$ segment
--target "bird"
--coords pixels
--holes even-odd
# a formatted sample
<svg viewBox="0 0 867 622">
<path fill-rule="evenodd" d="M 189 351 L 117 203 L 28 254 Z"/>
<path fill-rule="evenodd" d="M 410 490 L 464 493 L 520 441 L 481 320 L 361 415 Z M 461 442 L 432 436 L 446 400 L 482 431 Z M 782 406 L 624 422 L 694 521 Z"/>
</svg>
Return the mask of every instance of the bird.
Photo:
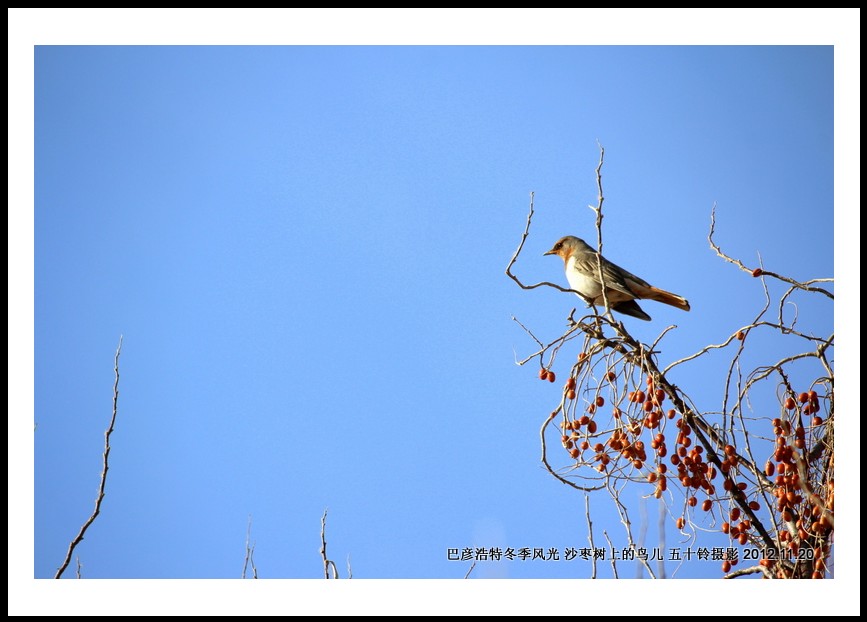
<svg viewBox="0 0 867 622">
<path fill-rule="evenodd" d="M 689 302 L 682 296 L 654 287 L 646 281 L 600 256 L 608 304 L 614 311 L 649 322 L 652 318 L 637 304 L 636 299 L 645 299 L 658 301 L 686 311 L 690 310 Z M 580 238 L 570 235 L 560 238 L 545 255 L 557 255 L 564 261 L 566 277 L 571 287 L 589 304 L 604 304 L 596 250 Z"/>
</svg>

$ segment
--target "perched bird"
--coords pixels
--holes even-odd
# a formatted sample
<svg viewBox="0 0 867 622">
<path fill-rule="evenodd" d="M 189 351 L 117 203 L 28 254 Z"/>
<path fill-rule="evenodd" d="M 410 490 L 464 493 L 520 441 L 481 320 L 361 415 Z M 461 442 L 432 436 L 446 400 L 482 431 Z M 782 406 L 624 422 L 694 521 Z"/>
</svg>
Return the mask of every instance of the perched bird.
<svg viewBox="0 0 867 622">
<path fill-rule="evenodd" d="M 648 321 L 652 318 L 637 304 L 636 299 L 648 299 L 658 301 L 686 311 L 691 310 L 688 301 L 683 297 L 652 286 L 649 283 L 601 256 L 602 270 L 608 303 L 611 309 L 630 316 Z M 599 274 L 596 251 L 583 240 L 573 236 L 565 236 L 557 241 L 544 255 L 557 255 L 564 260 L 566 276 L 571 288 L 590 304 L 599 305 L 604 304 Z"/>
</svg>

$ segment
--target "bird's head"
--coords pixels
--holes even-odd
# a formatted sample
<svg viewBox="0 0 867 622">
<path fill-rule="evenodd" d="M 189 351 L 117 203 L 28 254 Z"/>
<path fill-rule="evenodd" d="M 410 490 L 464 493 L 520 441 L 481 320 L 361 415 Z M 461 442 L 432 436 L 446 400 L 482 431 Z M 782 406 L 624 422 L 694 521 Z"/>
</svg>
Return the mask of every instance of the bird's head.
<svg viewBox="0 0 867 622">
<path fill-rule="evenodd" d="M 543 255 L 556 255 L 562 258 L 565 263 L 573 253 L 583 248 L 589 248 L 587 244 L 582 240 L 574 236 L 564 236 L 557 241 L 551 249 Z"/>
</svg>

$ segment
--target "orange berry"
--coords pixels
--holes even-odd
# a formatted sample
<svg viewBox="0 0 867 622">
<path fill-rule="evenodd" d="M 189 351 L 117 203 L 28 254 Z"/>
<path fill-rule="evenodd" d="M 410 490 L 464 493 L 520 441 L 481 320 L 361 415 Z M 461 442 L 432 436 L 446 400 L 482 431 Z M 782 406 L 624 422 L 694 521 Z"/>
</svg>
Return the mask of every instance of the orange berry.
<svg viewBox="0 0 867 622">
<path fill-rule="evenodd" d="M 739 534 L 738 539 L 739 544 L 744 545 L 749 541 L 748 535 L 747 534 L 743 532 Z"/>
<path fill-rule="evenodd" d="M 546 369 L 542 368 L 539 372 L 539 377 L 541 380 L 545 380 L 547 378 L 548 372 Z"/>
<path fill-rule="evenodd" d="M 552 371 L 548 371 L 547 374 L 547 380 L 552 383 L 556 381 L 556 376 L 554 372 Z"/>
<path fill-rule="evenodd" d="M 575 378 L 570 376 L 567 381 L 566 385 L 566 389 L 575 389 L 577 384 L 576 380 Z"/>
<path fill-rule="evenodd" d="M 766 464 L 765 468 L 765 472 L 768 477 L 772 476 L 774 474 L 775 470 L 774 464 L 770 461 L 769 460 Z"/>
<path fill-rule="evenodd" d="M 706 512 L 710 510 L 712 507 L 712 500 L 708 499 L 706 499 L 705 501 L 704 499 L 702 506 L 702 510 Z"/>
<path fill-rule="evenodd" d="M 692 496 L 687 499 L 687 503 L 690 507 L 694 507 L 697 505 L 697 501 L 696 497 Z"/>
<path fill-rule="evenodd" d="M 616 375 L 613 371 L 609 371 L 606 375 L 606 379 L 610 382 L 614 382 L 616 379 Z"/>
<path fill-rule="evenodd" d="M 721 527 L 722 531 L 724 534 L 728 534 L 730 531 L 730 524 L 727 522 L 723 522 Z"/>
<path fill-rule="evenodd" d="M 725 573 L 729 573 L 731 569 L 731 562 L 728 560 L 726 560 L 722 562 L 722 571 Z"/>
<path fill-rule="evenodd" d="M 738 330 L 735 336 L 737 340 L 742 341 L 745 339 L 745 335 L 744 331 L 740 330 Z"/>
<path fill-rule="evenodd" d="M 822 417 L 817 416 L 813 418 L 811 422 L 814 427 L 818 427 L 818 426 L 822 425 L 823 421 Z"/>
<path fill-rule="evenodd" d="M 569 451 L 570 455 L 573 459 L 577 459 L 580 455 L 580 451 L 576 448 L 574 448 Z"/>
<path fill-rule="evenodd" d="M 587 429 L 590 434 L 594 434 L 597 430 L 597 426 L 596 422 L 591 420 L 587 425 Z"/>
<path fill-rule="evenodd" d="M 788 397 L 785 401 L 785 407 L 787 410 L 791 410 L 795 408 L 796 404 L 794 398 L 790 397 Z"/>
<path fill-rule="evenodd" d="M 803 392 L 798 395 L 798 400 L 801 404 L 805 404 L 809 401 L 809 397 L 808 393 L 804 392 Z"/>
<path fill-rule="evenodd" d="M 568 399 L 573 401 L 576 397 L 576 391 L 573 389 L 568 389 L 566 393 L 567 400 Z"/>
<path fill-rule="evenodd" d="M 595 402 L 596 407 L 600 407 L 604 406 L 605 402 L 604 398 L 601 396 L 597 396 Z"/>
<path fill-rule="evenodd" d="M 592 403 L 588 405 L 587 411 L 591 414 L 595 413 L 596 409 L 596 405 Z"/>
<path fill-rule="evenodd" d="M 752 276 L 755 277 L 759 277 L 763 274 L 763 270 L 760 268 L 755 268 L 752 272 Z"/>
<path fill-rule="evenodd" d="M 676 522 L 676 525 L 679 530 L 683 529 L 685 522 L 684 517 L 679 517 Z"/>
</svg>

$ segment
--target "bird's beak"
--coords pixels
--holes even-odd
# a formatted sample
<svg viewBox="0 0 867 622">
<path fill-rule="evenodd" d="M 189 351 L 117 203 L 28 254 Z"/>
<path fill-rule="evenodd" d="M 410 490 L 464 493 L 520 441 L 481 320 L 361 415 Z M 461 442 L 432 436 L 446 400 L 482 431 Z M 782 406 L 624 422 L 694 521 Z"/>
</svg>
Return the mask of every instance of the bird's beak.
<svg viewBox="0 0 867 622">
<path fill-rule="evenodd" d="M 555 250 L 553 248 L 548 251 L 544 253 L 543 252 L 543 256 L 557 254 Z"/>
</svg>

